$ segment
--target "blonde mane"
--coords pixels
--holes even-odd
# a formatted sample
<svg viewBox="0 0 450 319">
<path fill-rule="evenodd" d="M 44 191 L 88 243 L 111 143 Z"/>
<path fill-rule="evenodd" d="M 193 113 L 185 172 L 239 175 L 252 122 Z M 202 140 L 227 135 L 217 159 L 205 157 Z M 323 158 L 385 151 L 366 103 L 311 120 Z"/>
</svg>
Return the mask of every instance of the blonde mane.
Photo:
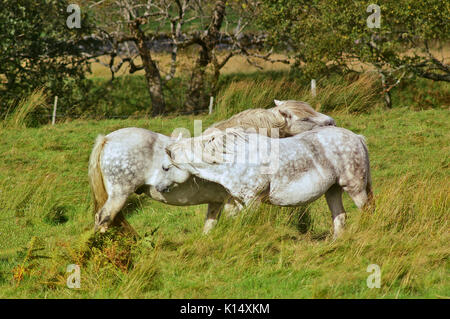
<svg viewBox="0 0 450 319">
<path fill-rule="evenodd" d="M 248 136 L 243 129 L 238 127 L 228 128 L 222 131 L 215 131 L 193 143 L 198 143 L 193 147 L 200 147 L 202 151 L 203 161 L 210 164 L 220 163 L 224 161 L 226 156 L 234 156 L 236 151 L 236 145 L 240 145 L 244 144 L 248 142 Z"/>
<path fill-rule="evenodd" d="M 184 155 L 181 160 L 187 159 L 187 151 L 195 152 L 197 155 L 201 155 L 201 161 L 210 164 L 223 163 L 226 156 L 234 156 L 236 151 L 236 145 L 241 145 L 248 141 L 248 136 L 242 128 L 236 127 L 234 128 L 228 128 L 225 130 L 215 130 L 208 134 L 203 134 L 200 136 L 193 138 L 184 139 L 179 142 L 175 142 L 167 147 L 168 153 L 172 163 L 176 166 L 181 163 L 173 158 L 172 154 L 181 152 Z M 189 160 L 189 164 L 195 167 L 195 163 Z"/>
<path fill-rule="evenodd" d="M 312 108 L 308 103 L 302 101 L 290 100 L 285 100 L 287 101 L 283 101 L 283 104 L 270 109 L 272 112 L 283 111 L 289 111 L 296 116 L 300 118 L 302 118 L 310 116 L 317 116 L 319 113 Z"/>
<path fill-rule="evenodd" d="M 239 127 L 245 129 L 267 129 L 267 136 L 271 137 L 271 128 L 279 129 L 279 137 L 284 137 L 288 135 L 286 130 L 288 123 L 285 116 L 281 115 L 284 113 L 292 114 L 300 118 L 312 116 L 317 116 L 321 113 L 316 112 L 308 103 L 300 101 L 289 100 L 285 101 L 284 100 L 282 105 L 267 109 L 258 108 L 245 110 L 239 113 L 234 115 L 230 118 L 216 123 L 210 126 L 205 132 L 207 135 L 213 128 L 223 130 L 234 127 Z"/>
<path fill-rule="evenodd" d="M 271 109 L 264 109 L 258 108 L 256 109 L 251 109 L 245 110 L 237 114 L 226 120 L 218 122 L 212 125 L 208 130 L 214 128 L 221 130 L 234 127 L 240 127 L 244 129 L 253 129 L 266 128 L 270 137 L 270 128 L 277 128 L 282 132 L 286 125 L 287 125 L 286 120 L 279 112 L 272 112 Z"/>
</svg>

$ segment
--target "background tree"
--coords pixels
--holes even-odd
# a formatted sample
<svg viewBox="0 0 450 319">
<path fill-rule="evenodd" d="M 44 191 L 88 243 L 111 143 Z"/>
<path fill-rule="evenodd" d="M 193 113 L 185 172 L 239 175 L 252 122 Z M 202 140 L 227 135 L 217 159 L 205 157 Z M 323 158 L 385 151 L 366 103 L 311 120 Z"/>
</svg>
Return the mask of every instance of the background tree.
<svg viewBox="0 0 450 319">
<path fill-rule="evenodd" d="M 264 32 L 252 30 L 255 25 L 255 18 L 259 9 L 259 1 L 227 1 L 217 0 L 210 10 L 209 18 L 205 19 L 204 25 L 198 30 L 188 34 L 188 40 L 185 46 L 196 45 L 197 49 L 197 56 L 191 74 L 188 91 L 185 104 L 185 108 L 189 111 L 203 110 L 207 108 L 209 101 L 209 97 L 217 95 L 218 83 L 221 70 L 233 56 L 240 55 L 246 56 L 249 63 L 257 67 L 259 66 L 254 60 L 262 59 L 273 62 L 279 62 L 290 63 L 286 60 L 273 60 L 271 57 L 272 50 L 264 54 L 258 54 L 259 50 L 263 49 L 266 36 Z M 227 45 L 226 53 L 220 50 L 220 45 Z"/>
<path fill-rule="evenodd" d="M 291 47 L 297 65 L 308 76 L 316 78 L 333 70 L 348 71 L 356 71 L 355 62 L 368 66 L 379 74 L 381 81 L 386 104 L 391 107 L 390 91 L 407 75 L 417 76 L 438 81 L 450 81 L 450 67 L 432 48 L 439 48 L 448 43 L 450 32 L 448 20 L 450 13 L 450 5 L 447 1 L 432 0 L 420 1 L 406 0 L 377 2 L 381 10 L 381 19 L 379 28 L 368 28 L 367 19 L 372 12 L 367 12 L 367 8 L 374 1 L 341 1 L 263 0 L 259 21 L 269 34 L 269 43 L 282 48 Z"/>
<path fill-rule="evenodd" d="M 177 69 L 178 50 L 194 43 L 186 35 L 201 24 L 208 8 L 208 1 L 174 0 L 118 0 L 109 2 L 99 1 L 87 1 L 97 16 L 97 33 L 104 41 L 108 42 L 108 49 L 105 53 L 110 56 L 109 65 L 113 79 L 115 73 L 123 66 L 128 64 L 130 74 L 140 70 L 144 70 L 148 90 L 151 100 L 152 115 L 164 114 L 166 108 L 163 87 L 175 76 Z M 164 70 L 152 53 L 152 48 L 165 40 L 170 40 L 171 62 L 167 70 Z"/>
<path fill-rule="evenodd" d="M 166 108 L 163 88 L 177 73 L 179 49 L 190 49 L 196 56 L 191 70 L 185 100 L 185 110 L 193 112 L 207 108 L 209 96 L 216 94 L 220 71 L 235 54 L 254 55 L 247 48 L 261 44 L 261 37 L 244 35 L 244 31 L 254 16 L 246 13 L 250 7 L 257 8 L 257 2 L 247 1 L 236 1 L 172 0 L 118 0 L 109 2 L 101 1 L 86 1 L 87 5 L 95 12 L 98 34 L 108 44 L 104 53 L 110 56 L 109 66 L 113 79 L 115 73 L 123 66 L 128 65 L 130 74 L 140 70 L 145 70 L 145 77 L 152 104 L 152 115 L 164 114 Z M 171 60 L 170 64 L 165 70 L 152 53 L 153 48 L 166 41 L 169 41 Z M 218 53 L 220 45 L 227 45 L 229 49 L 222 59 Z M 233 13 L 231 19 L 226 18 L 229 13 Z M 265 60 L 270 56 L 264 55 Z"/>
<path fill-rule="evenodd" d="M 25 95 L 38 87 L 44 86 L 49 90 L 51 95 L 58 95 L 63 106 L 72 107 L 72 92 L 75 87 L 81 86 L 89 63 L 83 53 L 83 36 L 89 34 L 91 29 L 87 15 L 82 17 L 81 28 L 69 29 L 66 24 L 66 19 L 71 13 L 67 13 L 68 1 L 49 0 L 44 3 L 22 0 L 1 0 L 0 19 L 0 113 L 4 113 L 9 101 Z"/>
</svg>

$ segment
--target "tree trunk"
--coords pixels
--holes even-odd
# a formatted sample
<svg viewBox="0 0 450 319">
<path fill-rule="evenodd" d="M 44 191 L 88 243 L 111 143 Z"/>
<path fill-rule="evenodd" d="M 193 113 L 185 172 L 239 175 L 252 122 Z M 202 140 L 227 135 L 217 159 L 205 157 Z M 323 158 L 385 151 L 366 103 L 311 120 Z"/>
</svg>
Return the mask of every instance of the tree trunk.
<svg viewBox="0 0 450 319">
<path fill-rule="evenodd" d="M 206 68 L 212 61 L 213 51 L 218 41 L 219 41 L 220 31 L 225 13 L 226 5 L 224 0 L 219 0 L 215 2 L 214 9 L 212 13 L 211 22 L 205 35 L 200 37 L 197 42 L 201 47 L 199 54 L 199 56 L 196 61 L 191 75 L 191 79 L 185 105 L 186 111 L 193 111 L 205 109 L 208 107 L 209 99 L 209 95 L 205 88 L 206 76 Z"/>
<path fill-rule="evenodd" d="M 148 90 L 151 98 L 152 104 L 152 116 L 162 115 L 165 110 L 165 102 L 163 90 L 163 84 L 160 75 L 159 70 L 156 65 L 154 61 L 150 58 L 145 60 L 141 53 L 142 62 L 143 61 Z"/>
<path fill-rule="evenodd" d="M 131 33 L 133 33 L 137 40 L 135 43 L 138 49 L 144 68 L 148 91 L 149 92 L 152 104 L 152 115 L 154 116 L 163 114 L 165 110 L 165 101 L 163 91 L 163 83 L 160 74 L 159 70 L 155 62 L 152 58 L 150 50 L 146 47 L 145 42 L 145 36 L 140 29 L 140 25 L 141 23 L 140 19 L 137 19 L 130 24 Z"/>
<path fill-rule="evenodd" d="M 386 76 L 380 71 L 381 82 L 383 93 L 384 101 L 387 108 L 392 108 L 392 102 L 389 88 L 388 87 L 386 80 Z"/>
<path fill-rule="evenodd" d="M 186 110 L 191 112 L 194 111 L 204 109 L 208 106 L 208 95 L 205 89 L 205 81 L 206 69 L 211 60 L 210 56 L 208 53 L 208 49 L 202 46 L 199 56 L 196 61 L 192 72 L 188 91 L 188 95 L 186 99 L 185 106 Z"/>
</svg>

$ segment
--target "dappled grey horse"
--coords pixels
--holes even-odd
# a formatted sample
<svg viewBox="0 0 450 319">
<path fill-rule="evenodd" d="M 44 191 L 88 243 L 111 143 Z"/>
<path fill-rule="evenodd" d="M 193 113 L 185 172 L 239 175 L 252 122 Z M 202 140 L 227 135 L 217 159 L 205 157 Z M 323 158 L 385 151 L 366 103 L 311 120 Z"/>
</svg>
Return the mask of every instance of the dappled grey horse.
<svg viewBox="0 0 450 319">
<path fill-rule="evenodd" d="M 103 136 L 98 137 L 91 155 L 89 174 L 91 186 L 94 196 L 95 208 L 95 228 L 104 232 L 114 220 L 116 225 L 120 225 L 132 230 L 120 212 L 129 196 L 135 192 L 144 193 L 156 200 L 173 205 L 185 206 L 190 205 L 208 204 L 208 214 L 219 209 L 229 196 L 222 186 L 184 173 L 175 168 L 167 169 L 169 161 L 164 148 L 174 141 L 170 137 L 140 128 L 124 128 Z M 170 192 L 160 192 L 164 189 L 154 186 L 160 184 L 160 178 L 170 176 L 173 182 L 180 182 L 178 186 L 173 188 Z M 166 164 L 164 169 L 162 164 Z"/>
<path fill-rule="evenodd" d="M 174 142 L 173 138 L 141 128 L 125 128 L 113 132 L 105 136 L 98 136 L 90 156 L 89 169 L 89 181 L 94 196 L 95 228 L 104 231 L 111 225 L 121 225 L 130 230 L 134 231 L 125 219 L 121 211 L 128 197 L 135 192 L 144 193 L 154 199 L 168 204 L 182 206 L 208 204 L 204 231 L 206 232 L 213 227 L 225 203 L 230 196 L 226 190 L 219 184 L 207 181 L 180 171 L 172 165 L 165 151 L 166 146 Z M 275 101 L 277 106 L 271 109 L 253 109 L 242 112 L 225 121 L 219 123 L 221 129 L 232 126 L 242 126 L 248 128 L 267 128 L 266 132 L 271 132 L 270 128 L 277 128 L 281 136 L 288 136 L 320 126 L 336 125 L 331 117 L 315 111 L 306 103 L 298 101 Z M 161 179 L 168 178 L 173 182 L 170 190 L 162 186 Z M 237 210 L 233 202 L 227 202 L 227 210 Z"/>
<path fill-rule="evenodd" d="M 345 221 L 345 212 L 342 202 L 342 190 L 346 191 L 354 201 L 358 208 L 362 209 L 372 201 L 371 179 L 368 150 L 363 137 L 343 128 L 333 127 L 321 127 L 285 139 L 273 139 L 269 137 L 246 132 L 241 129 L 233 128 L 190 139 L 184 139 L 167 146 L 167 152 L 173 165 L 191 175 L 222 185 L 233 198 L 243 206 L 247 206 L 256 201 L 265 201 L 276 206 L 300 206 L 314 201 L 324 194 L 333 218 L 335 238 L 341 234 Z M 183 173 L 175 174 L 180 181 L 183 177 Z M 166 180 L 161 180 L 164 186 L 171 184 Z M 167 175 L 168 179 L 174 177 Z"/>
</svg>

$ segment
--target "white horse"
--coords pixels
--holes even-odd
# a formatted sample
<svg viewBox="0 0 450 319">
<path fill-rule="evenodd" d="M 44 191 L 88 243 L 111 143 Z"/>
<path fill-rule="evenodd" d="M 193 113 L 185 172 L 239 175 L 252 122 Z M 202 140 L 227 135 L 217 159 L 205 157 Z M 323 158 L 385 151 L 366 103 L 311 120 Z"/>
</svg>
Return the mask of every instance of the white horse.
<svg viewBox="0 0 450 319">
<path fill-rule="evenodd" d="M 133 232 L 133 228 L 126 222 L 121 210 L 129 196 L 134 193 L 145 193 L 153 199 L 172 205 L 184 206 L 191 205 L 208 204 L 204 232 L 208 232 L 215 224 L 220 213 L 229 196 L 228 192 L 219 184 L 203 180 L 170 166 L 170 162 L 164 148 L 175 141 L 170 137 L 147 130 L 138 128 L 125 128 L 113 132 L 105 136 L 98 136 L 90 156 L 89 169 L 89 181 L 94 198 L 95 228 L 104 231 L 112 224 L 121 226 Z M 225 121 L 217 123 L 220 129 L 237 126 L 245 128 L 267 128 L 270 134 L 270 128 L 277 128 L 281 136 L 290 136 L 319 126 L 336 125 L 331 117 L 315 111 L 306 103 L 297 101 L 275 101 L 277 106 L 271 109 L 253 109 L 242 112 Z M 172 184 L 170 190 L 161 184 L 163 179 L 169 179 Z M 226 207 L 230 210 L 236 209 L 232 203 L 228 203 Z"/>
<path fill-rule="evenodd" d="M 233 128 L 190 139 L 185 139 L 167 146 L 167 152 L 174 166 L 192 175 L 222 185 L 232 197 L 243 206 L 247 206 L 256 201 L 263 200 L 278 206 L 299 206 L 314 201 L 324 194 L 333 218 L 335 238 L 341 235 L 345 221 L 345 212 L 342 202 L 342 191 L 346 190 L 359 209 L 363 209 L 372 199 L 371 181 L 368 151 L 363 137 L 343 128 L 333 127 L 324 127 L 315 129 L 287 138 L 275 140 L 265 136 L 248 133 L 241 129 Z M 164 185 L 170 184 L 165 180 Z"/>
</svg>

